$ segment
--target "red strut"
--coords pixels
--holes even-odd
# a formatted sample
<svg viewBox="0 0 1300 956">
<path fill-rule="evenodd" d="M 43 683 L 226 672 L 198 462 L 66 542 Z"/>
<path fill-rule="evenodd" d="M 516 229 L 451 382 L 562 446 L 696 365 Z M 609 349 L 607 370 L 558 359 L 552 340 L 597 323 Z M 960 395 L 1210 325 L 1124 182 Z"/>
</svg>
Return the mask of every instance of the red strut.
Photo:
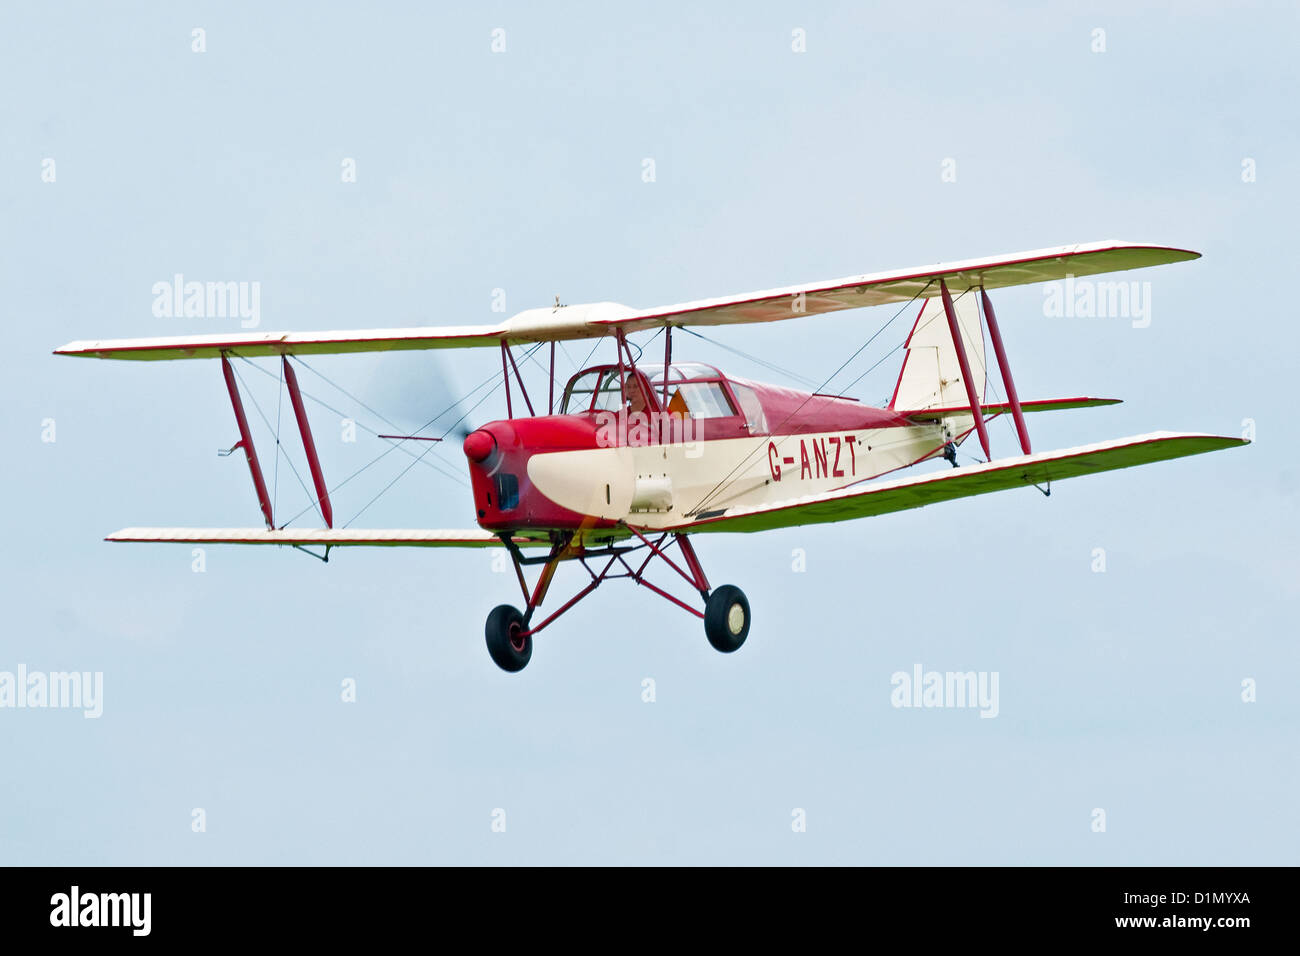
<svg viewBox="0 0 1300 956">
<path fill-rule="evenodd" d="M 665 346 L 662 405 L 664 409 L 668 409 L 669 403 L 669 370 L 671 363 L 671 332 L 672 326 L 670 322 L 665 328 Z"/>
<path fill-rule="evenodd" d="M 326 483 L 324 479 L 296 375 L 286 356 L 282 356 L 283 371 L 289 394 L 302 439 L 305 453 L 314 484 L 321 513 L 327 527 L 332 528 L 333 513 Z"/>
<path fill-rule="evenodd" d="M 553 339 L 550 343 L 550 371 L 548 389 L 548 415 L 554 414 L 554 397 L 555 359 L 556 343 Z"/>
<path fill-rule="evenodd" d="M 1031 445 L 1018 396 L 1004 350 L 1003 342 L 990 299 L 981 284 L 981 293 L 984 315 L 990 332 L 990 336 L 1005 388 L 1022 451 L 1026 455 L 1031 454 Z"/>
<path fill-rule="evenodd" d="M 976 395 L 968 361 L 952 299 L 945 281 L 941 278 L 940 285 L 943 304 L 960 367 L 962 377 L 975 423 L 986 460 L 991 460 L 990 444 L 983 416 L 982 403 Z"/>
<path fill-rule="evenodd" d="M 234 374 L 226 353 L 222 352 L 223 373 L 232 404 L 241 438 L 236 447 L 242 447 L 245 452 L 262 513 L 268 529 L 274 529 L 271 504 L 255 450 Z"/>
<path fill-rule="evenodd" d="M 507 366 L 507 348 L 506 341 L 503 337 L 500 342 L 503 377 L 505 387 L 507 406 L 507 415 L 508 419 L 513 419 L 510 382 Z"/>
</svg>

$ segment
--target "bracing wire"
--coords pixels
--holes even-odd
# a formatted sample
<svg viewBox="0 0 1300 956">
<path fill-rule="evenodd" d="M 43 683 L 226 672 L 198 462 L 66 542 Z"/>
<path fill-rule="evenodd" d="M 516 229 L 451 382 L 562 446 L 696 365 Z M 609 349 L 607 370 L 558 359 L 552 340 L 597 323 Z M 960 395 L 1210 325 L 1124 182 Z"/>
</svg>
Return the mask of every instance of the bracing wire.
<svg viewBox="0 0 1300 956">
<path fill-rule="evenodd" d="M 282 415 L 283 387 L 284 382 L 280 381 L 277 388 L 277 409 L 275 433 L 276 455 L 274 474 L 272 502 L 272 512 L 273 514 L 278 500 L 278 473 L 281 450 L 281 442 L 280 435 Z M 283 377 L 282 366 L 280 376 Z"/>
<path fill-rule="evenodd" d="M 679 326 L 680 330 L 769 370 L 785 376 L 804 385 L 815 388 L 817 384 L 814 380 L 748 353 L 706 336 L 688 327 Z"/>
<path fill-rule="evenodd" d="M 407 474 L 415 464 L 426 456 L 433 446 L 421 453 L 419 458 L 409 464 L 342 526 L 347 528 L 358 518 L 399 480 Z M 463 412 L 443 433 L 441 437 L 445 438 L 458 425 L 475 409 L 490 397 L 501 386 L 502 382 L 498 382 L 496 386 L 484 395 L 480 399 L 475 405 Z M 545 343 L 537 342 L 525 354 L 525 358 L 538 350 Z M 422 426 L 421 430 L 436 421 L 436 418 Z"/>
<path fill-rule="evenodd" d="M 426 457 L 433 448 L 432 444 L 422 452 L 417 454 L 398 441 L 389 441 L 389 447 L 374 458 L 354 471 L 342 480 L 328 489 L 327 493 L 332 494 L 342 488 L 395 450 L 400 449 L 414 460 L 399 474 L 399 478 L 407 473 L 414 464 L 422 462 L 447 477 L 463 485 L 467 484 L 462 477 L 439 466 L 437 462 L 427 460 Z M 486 385 L 498 377 L 498 373 L 493 372 L 491 376 L 472 389 L 464 398 L 452 403 L 423 425 L 416 432 L 421 431 L 428 427 L 448 412 L 455 409 L 463 402 L 480 390 Z M 456 420 L 441 437 L 445 438 L 447 434 L 469 414 L 475 408 L 501 387 L 501 382 L 498 380 L 496 385 L 491 389 L 473 406 Z M 286 527 L 291 523 L 318 506 L 320 500 L 309 492 L 307 493 L 311 503 L 286 521 L 281 527 Z M 339 386 L 294 357 L 296 361 L 350 398 L 356 399 Z M 321 405 L 336 414 L 342 415 L 343 413 L 314 395 L 304 392 L 304 396 Z M 276 378 L 271 373 L 242 356 L 237 356 L 250 366 L 269 377 Z M 362 422 L 355 422 L 359 427 L 368 432 L 377 436 L 378 432 Z M 389 424 L 394 424 L 372 409 L 368 409 Z M 305 485 L 295 468 L 294 472 L 306 491 Z M 265 416 L 258 407 L 259 414 L 267 421 Z M 391 482 L 384 488 L 385 492 L 394 482 Z M 292 461 L 286 458 L 292 468 Z M 372 499 L 368 506 L 378 499 Z M 258 406 L 254 399 L 255 408 Z M 538 348 L 540 344 L 529 352 Z M 358 400 L 358 404 L 365 405 Z"/>
<path fill-rule="evenodd" d="M 903 314 L 918 298 L 922 298 L 934 281 L 930 280 L 908 300 L 850 356 L 808 396 L 771 431 L 776 432 L 801 411 L 813 398 L 817 398 L 837 376 Z M 710 500 L 720 494 L 735 481 L 737 473 L 743 470 L 763 450 L 763 446 L 757 444 L 738 464 L 690 509 L 684 513 L 688 515 L 698 514 Z M 779 448 L 789 436 L 784 436 L 774 440 Z"/>
<path fill-rule="evenodd" d="M 269 418 L 264 413 L 251 390 L 247 386 L 237 368 L 232 365 L 231 369 L 235 374 L 241 386 L 252 402 L 258 414 L 269 430 L 272 428 Z M 286 454 L 286 462 L 306 494 L 314 502 L 305 510 L 310 510 L 315 501 L 293 463 Z M 274 500 L 272 506 L 272 514 L 274 514 Z M 279 443 L 277 433 L 277 452 Z"/>
<path fill-rule="evenodd" d="M 302 395 L 329 411 L 343 418 L 350 418 L 346 414 L 315 395 L 302 390 Z M 460 476 L 441 467 L 438 462 L 427 461 L 426 465 L 439 473 L 460 483 L 465 484 Z M 250 367 L 271 378 L 276 378 L 270 372 L 246 358 L 233 353 Z M 364 431 L 378 438 L 379 432 L 364 422 L 353 420 L 356 425 Z M 416 457 L 416 453 L 396 442 L 390 441 L 390 449 L 398 447 L 406 454 L 411 457 Z"/>
</svg>

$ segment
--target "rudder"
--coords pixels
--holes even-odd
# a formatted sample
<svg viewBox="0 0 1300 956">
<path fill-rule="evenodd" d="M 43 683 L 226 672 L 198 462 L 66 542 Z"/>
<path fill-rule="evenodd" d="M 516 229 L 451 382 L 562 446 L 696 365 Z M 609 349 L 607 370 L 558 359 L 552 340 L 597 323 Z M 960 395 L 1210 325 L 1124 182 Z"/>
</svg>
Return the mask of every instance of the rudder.
<svg viewBox="0 0 1300 956">
<path fill-rule="evenodd" d="M 969 407 L 969 400 L 941 298 L 937 296 L 924 301 L 906 344 L 906 355 L 889 407 L 916 410 L 935 408 Z M 984 341 L 977 292 L 969 290 L 954 298 L 954 306 L 976 393 L 984 401 L 986 372 Z"/>
</svg>

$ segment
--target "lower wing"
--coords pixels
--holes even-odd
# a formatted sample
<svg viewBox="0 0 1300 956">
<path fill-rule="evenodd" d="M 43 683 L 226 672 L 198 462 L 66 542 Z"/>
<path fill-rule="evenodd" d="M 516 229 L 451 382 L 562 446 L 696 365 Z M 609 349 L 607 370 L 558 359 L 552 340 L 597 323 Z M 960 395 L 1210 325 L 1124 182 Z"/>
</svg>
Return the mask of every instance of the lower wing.
<svg viewBox="0 0 1300 956">
<path fill-rule="evenodd" d="M 908 478 L 856 485 L 835 491 L 789 499 L 760 506 L 730 508 L 722 514 L 668 529 L 680 532 L 752 532 L 817 523 L 835 522 L 911 509 L 942 501 L 1035 485 L 1043 485 L 1053 481 L 1245 445 L 1247 440 L 1196 433 L 1157 432 L 1073 448 L 998 460 L 949 471 Z"/>
<path fill-rule="evenodd" d="M 381 530 L 319 529 L 212 528 L 127 528 L 106 536 L 105 541 L 201 544 L 232 544 L 302 546 L 364 546 L 474 548 L 503 546 L 502 540 L 490 532 L 479 530 L 385 529 Z M 516 535 L 513 542 L 522 547 L 549 545 L 549 541 L 533 539 Z"/>
</svg>

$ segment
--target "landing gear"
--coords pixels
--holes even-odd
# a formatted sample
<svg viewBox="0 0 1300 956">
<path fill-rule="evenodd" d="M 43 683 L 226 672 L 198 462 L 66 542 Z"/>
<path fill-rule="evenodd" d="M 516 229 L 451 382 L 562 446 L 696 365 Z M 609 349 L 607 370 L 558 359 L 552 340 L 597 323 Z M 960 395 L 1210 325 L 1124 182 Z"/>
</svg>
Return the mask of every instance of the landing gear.
<svg viewBox="0 0 1300 956">
<path fill-rule="evenodd" d="M 706 634 L 711 645 L 720 652 L 731 653 L 740 648 L 746 640 L 750 625 L 750 608 L 745 594 L 736 586 L 724 585 L 714 589 L 707 599 L 704 618 Z"/>
<path fill-rule="evenodd" d="M 501 534 L 502 543 L 510 552 L 525 602 L 525 611 L 508 605 L 497 606 L 488 617 L 485 629 L 487 647 L 494 663 L 510 673 L 524 669 L 532 655 L 533 637 L 607 580 L 626 578 L 704 620 L 706 634 L 711 645 L 720 652 L 733 653 L 745 642 L 750 626 L 750 606 L 742 590 L 729 584 L 712 590 L 692 545 L 684 533 L 658 532 L 654 541 L 635 527 L 624 525 L 632 540 L 610 540 L 595 548 L 584 546 L 575 533 L 553 534 L 548 556 L 526 557 L 513 536 Z M 559 563 L 572 560 L 585 569 L 591 580 L 553 613 L 538 622 L 533 617 L 545 598 Z M 701 611 L 647 579 L 644 572 L 654 558 L 675 572 L 704 600 L 705 610 Z M 531 565 L 543 566 L 536 584 L 530 591 L 524 576 L 524 567 Z M 675 543 L 679 553 L 670 555 L 667 550 Z M 646 552 L 642 558 L 633 557 L 640 552 Z"/>
<path fill-rule="evenodd" d="M 524 615 L 517 609 L 508 605 L 500 605 L 493 609 L 487 619 L 485 629 L 487 648 L 492 659 L 499 667 L 508 672 L 519 672 L 528 664 L 532 653 L 532 635 L 526 631 Z"/>
</svg>

